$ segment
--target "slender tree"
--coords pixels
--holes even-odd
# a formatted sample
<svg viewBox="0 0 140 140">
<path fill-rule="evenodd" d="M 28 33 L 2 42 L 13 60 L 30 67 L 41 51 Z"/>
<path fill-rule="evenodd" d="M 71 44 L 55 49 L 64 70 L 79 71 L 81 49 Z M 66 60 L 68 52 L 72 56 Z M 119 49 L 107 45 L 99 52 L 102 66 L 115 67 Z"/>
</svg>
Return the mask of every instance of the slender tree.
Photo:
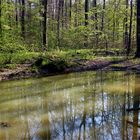
<svg viewBox="0 0 140 140">
<path fill-rule="evenodd" d="M 89 0 L 85 0 L 85 27 L 89 26 L 88 25 L 88 19 L 89 5 Z M 87 32 L 85 36 L 85 41 L 84 46 L 87 47 L 88 47 L 88 41 Z"/>
<path fill-rule="evenodd" d="M 61 2 L 63 1 L 59 0 L 58 1 L 58 9 L 57 22 L 57 47 L 60 47 L 60 25 L 61 11 Z"/>
<path fill-rule="evenodd" d="M 89 7 L 88 4 L 89 6 L 89 1 L 87 0 L 85 0 L 85 26 L 89 25 L 88 24 L 88 17 Z"/>
<path fill-rule="evenodd" d="M 104 18 L 105 6 L 106 0 L 103 0 L 103 9 L 102 18 L 101 27 L 101 31 L 103 31 L 104 27 Z"/>
<path fill-rule="evenodd" d="M 128 49 L 128 0 L 126 0 L 126 8 L 125 6 L 126 9 L 124 22 L 125 26 L 125 28 L 124 31 L 125 29 L 124 34 L 124 38 L 125 48 Z"/>
<path fill-rule="evenodd" d="M 130 10 L 131 8 L 130 13 L 130 20 L 129 33 L 128 42 L 127 55 L 128 56 L 130 52 L 131 42 L 131 38 L 132 30 L 132 26 L 133 12 L 133 0 L 131 0 L 130 3 Z"/>
<path fill-rule="evenodd" d="M 72 0 L 70 0 L 69 9 L 69 24 L 71 25 L 72 12 Z"/>
<path fill-rule="evenodd" d="M 98 25 L 97 12 L 97 1 L 95 0 L 93 0 L 93 8 L 95 8 L 95 13 L 93 17 L 93 19 L 95 22 L 95 26 L 96 34 L 95 32 L 96 36 L 95 34 L 96 38 L 96 48 L 98 45 L 98 32 L 97 34 L 98 29 Z"/>
<path fill-rule="evenodd" d="M 0 37 L 2 34 L 2 25 L 1 21 L 2 15 L 2 0 L 0 0 Z"/>
<path fill-rule="evenodd" d="M 15 14 L 16 26 L 18 26 L 18 10 L 17 6 L 18 2 L 19 1 L 15 0 Z"/>
<path fill-rule="evenodd" d="M 21 0 L 21 7 L 22 5 L 21 14 L 21 35 L 25 40 L 25 0 Z"/>
<path fill-rule="evenodd" d="M 42 23 L 43 29 L 43 33 L 42 31 L 43 35 L 43 49 L 45 50 L 46 49 L 47 41 L 47 0 L 43 0 L 42 3 L 43 7 L 43 11 L 42 15 L 43 19 Z"/>
<path fill-rule="evenodd" d="M 137 0 L 137 31 L 136 35 L 137 41 L 137 47 L 136 50 L 137 48 L 136 53 L 135 57 L 140 57 L 140 0 Z"/>
<path fill-rule="evenodd" d="M 65 0 L 65 15 L 64 13 L 65 21 L 65 27 L 67 30 L 68 26 L 68 0 Z"/>
</svg>

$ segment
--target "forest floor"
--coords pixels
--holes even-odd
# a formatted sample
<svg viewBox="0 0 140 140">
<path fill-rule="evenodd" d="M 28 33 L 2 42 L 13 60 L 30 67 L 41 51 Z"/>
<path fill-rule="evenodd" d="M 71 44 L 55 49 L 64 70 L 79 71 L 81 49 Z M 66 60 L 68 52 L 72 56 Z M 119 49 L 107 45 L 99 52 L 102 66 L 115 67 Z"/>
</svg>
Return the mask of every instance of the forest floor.
<svg viewBox="0 0 140 140">
<path fill-rule="evenodd" d="M 46 52 L 47 53 L 31 52 L 26 52 L 26 51 L 14 53 L 0 53 L 0 81 L 9 80 L 20 79 L 32 77 L 37 77 L 51 75 L 61 74 L 74 72 L 91 71 L 101 70 L 112 71 L 134 71 L 139 72 L 140 70 L 140 60 L 138 59 L 133 59 L 131 56 L 128 60 L 124 55 L 124 52 L 121 52 L 117 50 L 108 51 L 107 53 L 103 50 L 84 49 L 81 49 L 77 50 L 58 50 L 54 51 L 54 50 Z"/>
<path fill-rule="evenodd" d="M 137 59 L 132 59 L 110 60 L 105 59 L 101 58 L 97 58 L 99 59 L 90 60 L 84 59 L 74 59 L 68 62 L 72 64 L 73 65 L 65 66 L 64 62 L 58 62 L 59 67 L 60 65 L 64 65 L 64 68 L 63 66 L 58 68 L 57 66 L 57 63 L 55 62 L 56 65 L 53 65 L 54 64 L 52 60 L 51 65 L 37 66 L 35 66 L 35 63 L 37 63 L 43 60 L 38 60 L 35 62 L 31 63 L 21 64 L 17 64 L 16 67 L 12 68 L 1 68 L 0 71 L 0 81 L 11 80 L 18 79 L 22 79 L 32 77 L 36 77 L 52 75 L 68 73 L 74 72 L 91 71 L 103 70 L 108 71 L 131 71 L 140 72 L 140 61 Z"/>
</svg>

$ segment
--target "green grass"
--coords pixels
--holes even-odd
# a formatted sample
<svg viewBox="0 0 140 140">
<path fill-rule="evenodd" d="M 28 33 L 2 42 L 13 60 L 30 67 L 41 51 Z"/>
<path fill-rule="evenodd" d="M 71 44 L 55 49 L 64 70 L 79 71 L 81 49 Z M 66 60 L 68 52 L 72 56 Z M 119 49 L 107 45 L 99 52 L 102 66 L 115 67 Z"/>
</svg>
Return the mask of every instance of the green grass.
<svg viewBox="0 0 140 140">
<path fill-rule="evenodd" d="M 126 57 L 115 55 L 117 56 L 111 55 L 106 56 L 104 52 L 106 50 L 102 50 L 96 49 L 97 50 L 89 49 L 80 49 L 76 50 L 68 49 L 66 50 L 50 50 L 43 53 L 39 52 L 31 52 L 21 51 L 13 53 L 0 53 L 0 68 L 4 67 L 9 68 L 15 68 L 16 66 L 16 64 L 33 63 L 40 58 L 44 59 L 43 60 L 42 65 L 46 65 L 52 61 L 61 61 L 61 60 L 66 62 L 70 65 L 74 65 L 72 62 L 72 60 L 79 60 L 83 59 L 92 60 L 101 60 L 112 61 L 116 61 L 124 59 Z M 137 61 L 139 60 L 135 60 L 135 63 L 139 62 Z M 111 50 L 114 51 L 116 50 Z"/>
<path fill-rule="evenodd" d="M 39 55 L 39 53 L 31 52 L 19 52 L 15 53 L 11 53 L 13 54 L 9 53 L 0 53 L 0 67 L 11 66 L 13 63 L 13 65 L 16 64 L 14 65 L 18 64 L 27 63 L 28 61 L 32 61 L 32 60 L 37 58 Z"/>
</svg>

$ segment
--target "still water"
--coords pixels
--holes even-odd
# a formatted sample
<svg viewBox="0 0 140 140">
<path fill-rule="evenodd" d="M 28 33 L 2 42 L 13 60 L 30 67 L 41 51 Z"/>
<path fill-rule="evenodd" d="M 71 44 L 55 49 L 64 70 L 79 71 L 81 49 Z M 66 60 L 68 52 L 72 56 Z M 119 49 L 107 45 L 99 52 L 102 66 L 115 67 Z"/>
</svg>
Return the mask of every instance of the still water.
<svg viewBox="0 0 140 140">
<path fill-rule="evenodd" d="M 132 73 L 132 74 L 127 73 L 123 72 L 104 72 L 101 71 L 97 72 L 90 72 L 78 73 L 63 75 L 49 77 L 16 81 L 1 82 L 0 85 L 0 140 L 130 140 L 135 140 L 139 139 L 140 133 L 140 121 L 139 123 L 140 116 L 139 112 L 140 108 L 139 106 L 140 84 L 140 75 Z"/>
</svg>

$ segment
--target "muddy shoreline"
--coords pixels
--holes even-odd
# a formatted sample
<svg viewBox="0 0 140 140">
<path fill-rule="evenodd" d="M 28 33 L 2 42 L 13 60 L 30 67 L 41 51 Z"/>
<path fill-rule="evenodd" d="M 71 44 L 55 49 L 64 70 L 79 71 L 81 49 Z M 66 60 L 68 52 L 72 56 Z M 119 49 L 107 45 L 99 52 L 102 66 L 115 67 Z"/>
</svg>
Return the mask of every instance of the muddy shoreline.
<svg viewBox="0 0 140 140">
<path fill-rule="evenodd" d="M 12 69 L 4 69 L 6 68 L 0 69 L 0 81 L 15 80 L 30 78 L 35 77 L 51 76 L 61 74 L 63 74 L 75 72 L 92 71 L 102 70 L 109 71 L 123 71 L 136 72 L 140 72 L 140 63 L 134 64 L 130 61 L 129 60 L 113 61 L 94 60 L 93 60 L 82 60 L 78 62 L 76 66 L 67 68 L 63 70 L 58 72 L 52 72 L 47 70 L 49 69 L 38 69 L 38 71 L 34 71 L 31 69 L 32 65 L 30 64 L 21 64 L 16 67 L 18 68 Z"/>
</svg>

